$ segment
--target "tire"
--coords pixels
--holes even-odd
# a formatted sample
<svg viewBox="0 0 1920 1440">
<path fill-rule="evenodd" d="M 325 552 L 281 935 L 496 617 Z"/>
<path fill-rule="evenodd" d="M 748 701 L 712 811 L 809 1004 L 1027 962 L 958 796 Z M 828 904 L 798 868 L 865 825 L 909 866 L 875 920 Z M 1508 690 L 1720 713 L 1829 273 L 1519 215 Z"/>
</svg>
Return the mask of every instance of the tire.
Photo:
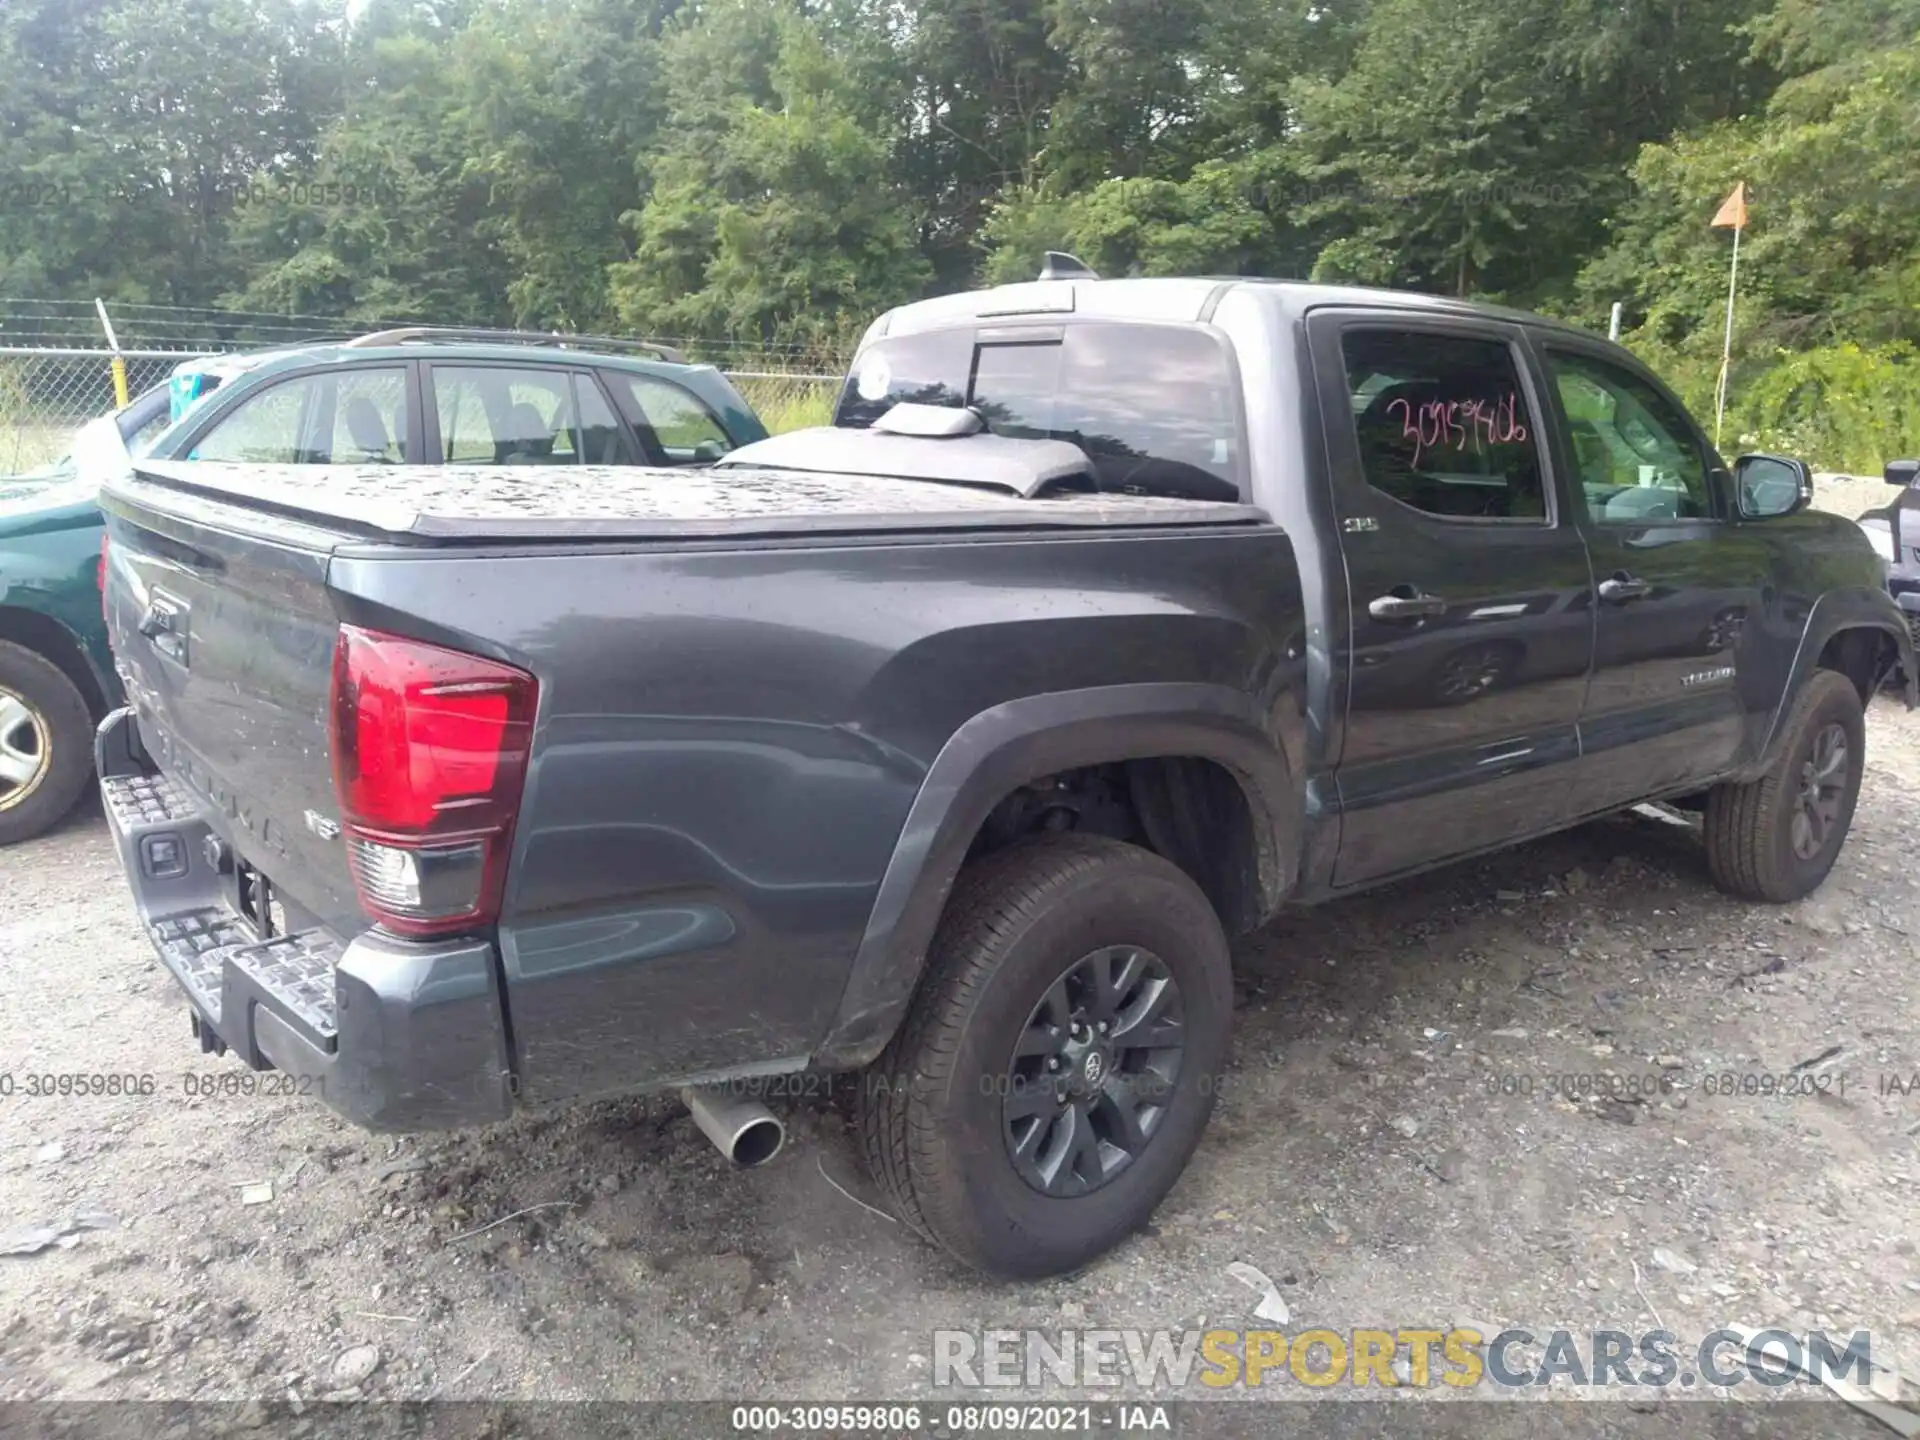
<svg viewBox="0 0 1920 1440">
<path fill-rule="evenodd" d="M 964 1262 L 1001 1277 L 1035 1278 L 1079 1269 L 1143 1227 L 1187 1165 L 1208 1120 L 1229 1042 L 1232 996 L 1228 946 L 1217 917 L 1199 887 L 1173 864 L 1139 847 L 1095 836 L 1064 834 L 1025 840 L 964 867 L 930 950 L 927 972 L 899 1032 L 861 1080 L 858 1116 L 870 1170 L 907 1223 Z M 1014 1119 L 1015 1108 L 1053 1106 L 1049 1095 L 1077 1085 L 1084 1115 Z M 1115 1094 L 1142 1096 L 1132 1137 L 1117 1128 Z M 1088 1135 L 1137 1143 L 1079 1149 L 1068 1142 Z M 1014 1055 L 1036 1037 L 1054 1052 Z M 1066 1022 L 1072 1014 L 1087 1016 L 1083 1032 Z M 1058 1075 L 1043 1070 L 1047 1059 L 1063 1061 Z M 1178 1037 L 1178 1053 L 1159 1047 Z M 1098 979 L 1111 981 L 1103 1003 Z"/>
<path fill-rule="evenodd" d="M 1707 795 L 1703 830 L 1710 873 L 1716 884 L 1727 893 L 1750 900 L 1784 904 L 1805 897 L 1822 883 L 1836 861 L 1854 813 L 1864 768 L 1864 724 L 1862 703 L 1852 681 L 1835 671 L 1819 670 L 1810 679 L 1788 714 L 1781 753 L 1770 770 L 1753 783 L 1716 785 Z M 1825 774 L 1832 783 L 1807 789 L 1818 773 Z M 1845 753 L 1836 757 L 1831 747 L 1838 740 Z"/>
<path fill-rule="evenodd" d="M 62 670 L 39 654 L 12 643 L 0 642 L 0 846 L 38 836 L 65 816 L 84 789 L 93 767 L 93 721 L 84 698 Z"/>
</svg>

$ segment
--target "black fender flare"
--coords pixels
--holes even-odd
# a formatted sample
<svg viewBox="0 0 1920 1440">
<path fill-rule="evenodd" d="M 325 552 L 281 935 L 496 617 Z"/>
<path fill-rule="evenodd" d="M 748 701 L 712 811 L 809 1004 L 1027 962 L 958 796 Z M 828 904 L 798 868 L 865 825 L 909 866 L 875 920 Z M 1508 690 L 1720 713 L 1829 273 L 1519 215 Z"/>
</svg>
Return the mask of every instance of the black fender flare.
<svg viewBox="0 0 1920 1440">
<path fill-rule="evenodd" d="M 829 1032 L 814 1056 L 827 1069 L 858 1069 L 882 1050 L 905 1014 L 949 893 L 972 841 L 996 803 L 1021 785 L 1052 773 L 1091 765 L 1168 755 L 1192 755 L 1220 763 L 1238 781 L 1248 802 L 1258 854 L 1263 910 L 1271 914 L 1295 885 L 1305 804 L 1297 773 L 1250 695 L 1224 686 L 1196 683 L 1147 683 L 1055 692 L 1008 701 L 982 712 L 958 727 L 935 757 L 915 797 L 880 885 Z"/>
<path fill-rule="evenodd" d="M 1785 739 L 1784 726 L 1791 705 L 1810 679 L 1827 644 L 1841 631 L 1871 628 L 1885 633 L 1894 643 L 1905 684 L 1905 700 L 1910 709 L 1920 702 L 1920 674 L 1916 673 L 1914 641 L 1901 610 L 1887 590 L 1851 586 L 1822 593 L 1810 611 L 1785 686 L 1773 710 L 1757 760 L 1737 778 L 1751 779 L 1765 773 L 1773 764 Z"/>
</svg>

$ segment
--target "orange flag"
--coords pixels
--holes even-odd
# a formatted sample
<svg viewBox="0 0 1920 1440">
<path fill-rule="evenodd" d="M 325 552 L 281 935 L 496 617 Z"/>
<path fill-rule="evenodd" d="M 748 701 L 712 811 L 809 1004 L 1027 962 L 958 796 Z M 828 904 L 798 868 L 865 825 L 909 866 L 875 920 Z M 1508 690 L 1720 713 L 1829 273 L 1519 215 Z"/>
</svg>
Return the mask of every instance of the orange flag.
<svg viewBox="0 0 1920 1440">
<path fill-rule="evenodd" d="M 1738 183 L 1719 208 L 1710 223 L 1712 227 L 1722 228 L 1731 227 L 1737 231 L 1745 227 L 1748 217 L 1744 180 Z"/>
</svg>

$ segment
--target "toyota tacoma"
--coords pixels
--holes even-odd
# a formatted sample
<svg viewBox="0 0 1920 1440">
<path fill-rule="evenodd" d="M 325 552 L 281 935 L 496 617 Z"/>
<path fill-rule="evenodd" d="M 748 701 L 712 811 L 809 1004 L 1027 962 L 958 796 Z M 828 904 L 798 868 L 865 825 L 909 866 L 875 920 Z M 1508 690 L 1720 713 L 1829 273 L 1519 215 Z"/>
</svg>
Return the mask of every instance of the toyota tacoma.
<svg viewBox="0 0 1920 1440">
<path fill-rule="evenodd" d="M 207 1049 L 282 1072 L 372 1129 L 461 1127 L 583 1097 L 678 1089 L 737 1160 L 762 1159 L 779 1140 L 748 1095 L 771 1075 L 856 1071 L 861 1133 L 875 1179 L 910 1225 L 971 1264 L 1014 1277 L 1072 1270 L 1142 1226 L 1195 1152 L 1229 1051 L 1230 939 L 1274 915 L 1653 800 L 1697 810 L 1713 880 L 1751 902 L 1791 902 L 1822 883 L 1843 844 L 1863 776 L 1863 706 L 1890 675 L 1913 697 L 1913 646 L 1868 541 L 1850 521 L 1810 511 L 1807 467 L 1764 454 L 1724 461 L 1670 391 L 1623 349 L 1567 325 L 1448 299 L 1240 279 L 1099 279 L 1063 265 L 1054 278 L 902 306 L 873 323 L 852 362 L 832 425 L 746 445 L 706 470 L 291 467 L 105 460 L 107 616 L 129 703 L 100 727 L 97 761 L 107 812 L 141 915 Z"/>
</svg>

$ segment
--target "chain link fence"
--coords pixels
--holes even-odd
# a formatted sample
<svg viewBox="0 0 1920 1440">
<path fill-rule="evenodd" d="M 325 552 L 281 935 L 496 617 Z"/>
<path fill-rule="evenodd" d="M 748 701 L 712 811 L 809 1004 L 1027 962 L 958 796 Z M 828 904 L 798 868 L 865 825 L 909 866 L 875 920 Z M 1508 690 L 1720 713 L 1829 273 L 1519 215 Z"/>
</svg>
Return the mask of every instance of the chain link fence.
<svg viewBox="0 0 1920 1440">
<path fill-rule="evenodd" d="M 835 374 L 766 371 L 726 370 L 728 377 L 771 432 L 777 434 L 790 430 L 830 424 L 841 384 L 841 377 Z"/>
<path fill-rule="evenodd" d="M 21 474 L 57 459 L 69 451 L 74 431 L 87 421 L 116 408 L 110 353 L 101 350 L 0 347 L 0 475 Z M 180 352 L 136 351 L 123 353 L 130 396 L 165 381 L 174 367 L 189 355 Z"/>
<path fill-rule="evenodd" d="M 109 350 L 75 345 L 0 344 L 0 476 L 17 475 L 54 461 L 69 451 L 74 431 L 87 421 L 112 410 L 116 404 Z M 841 381 L 831 357 L 751 350 L 712 342 L 682 342 L 690 358 L 717 364 L 774 433 L 829 422 Z M 123 349 L 130 396 L 162 383 L 181 361 L 238 347 L 215 342 L 188 348 Z"/>
</svg>

